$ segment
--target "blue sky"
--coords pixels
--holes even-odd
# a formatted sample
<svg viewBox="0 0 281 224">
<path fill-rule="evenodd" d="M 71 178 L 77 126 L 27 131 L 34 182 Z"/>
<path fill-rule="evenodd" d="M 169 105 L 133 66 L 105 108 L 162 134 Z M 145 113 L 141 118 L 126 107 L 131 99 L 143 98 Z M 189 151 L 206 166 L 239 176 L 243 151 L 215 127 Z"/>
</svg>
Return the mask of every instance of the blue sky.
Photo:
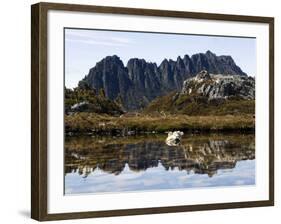
<svg viewBox="0 0 281 224">
<path fill-rule="evenodd" d="M 126 67 L 127 61 L 131 58 L 142 58 L 150 62 L 156 62 L 158 66 L 164 58 L 176 60 L 178 56 L 182 57 L 186 54 L 191 55 L 197 53 L 205 53 L 208 49 L 217 55 L 231 55 L 239 67 L 250 76 L 255 76 L 256 70 L 256 39 L 252 38 L 223 37 L 211 36 L 168 34 L 132 32 L 103 31 L 99 30 L 65 29 L 65 83 L 66 87 L 71 88 L 76 87 L 78 83 L 88 72 L 90 68 L 94 67 L 97 62 L 110 55 L 118 55 Z"/>
</svg>

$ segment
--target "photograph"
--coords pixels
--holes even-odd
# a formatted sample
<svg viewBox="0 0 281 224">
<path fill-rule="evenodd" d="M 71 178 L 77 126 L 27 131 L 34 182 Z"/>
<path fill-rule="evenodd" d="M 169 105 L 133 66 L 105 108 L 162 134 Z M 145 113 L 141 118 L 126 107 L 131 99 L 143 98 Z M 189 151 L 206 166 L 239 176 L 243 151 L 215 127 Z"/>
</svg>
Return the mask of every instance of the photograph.
<svg viewBox="0 0 281 224">
<path fill-rule="evenodd" d="M 260 15 L 215 13 L 211 10 L 191 11 L 167 9 L 166 10 L 109 6 L 53 3 L 40 2 L 31 6 L 31 218 L 42 221 L 139 215 L 274 206 L 274 170 L 274 107 L 274 18 Z"/>
<path fill-rule="evenodd" d="M 97 194 L 188 189 L 254 186 L 256 182 L 255 151 L 255 83 L 257 70 L 256 37 L 205 35 L 189 33 L 170 33 L 92 29 L 65 27 L 64 32 L 64 189 L 65 195 Z"/>
</svg>

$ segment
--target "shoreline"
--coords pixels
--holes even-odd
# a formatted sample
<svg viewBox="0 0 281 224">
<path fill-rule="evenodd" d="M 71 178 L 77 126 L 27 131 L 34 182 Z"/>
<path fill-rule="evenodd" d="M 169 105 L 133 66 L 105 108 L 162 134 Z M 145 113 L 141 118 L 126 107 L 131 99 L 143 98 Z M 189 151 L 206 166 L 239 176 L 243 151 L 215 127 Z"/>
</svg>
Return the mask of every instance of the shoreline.
<svg viewBox="0 0 281 224">
<path fill-rule="evenodd" d="M 125 117 L 116 117 L 103 114 L 85 113 L 77 113 L 70 115 L 65 115 L 65 136 L 93 135 L 122 136 L 131 136 L 143 134 L 163 134 L 169 131 L 182 131 L 186 133 L 255 133 L 255 118 L 251 115 L 247 114 L 241 115 L 206 116 L 169 115 L 164 117 L 162 116 L 150 116 L 144 115 Z"/>
</svg>

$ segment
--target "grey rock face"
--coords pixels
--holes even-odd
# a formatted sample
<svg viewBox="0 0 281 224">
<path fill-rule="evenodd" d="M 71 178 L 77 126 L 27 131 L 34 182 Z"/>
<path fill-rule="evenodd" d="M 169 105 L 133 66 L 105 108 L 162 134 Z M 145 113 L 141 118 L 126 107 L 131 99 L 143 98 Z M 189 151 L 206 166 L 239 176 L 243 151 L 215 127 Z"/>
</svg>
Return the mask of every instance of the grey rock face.
<svg viewBox="0 0 281 224">
<path fill-rule="evenodd" d="M 209 73 L 207 72 L 209 71 L 203 70 L 196 75 L 196 80 L 201 81 L 206 81 L 211 80 L 211 77 Z"/>
<path fill-rule="evenodd" d="M 207 51 L 205 54 L 201 53 L 193 55 L 191 59 L 195 68 L 195 73 L 197 73 L 201 71 L 202 70 L 207 70 L 209 73 L 214 74 L 222 74 L 239 75 L 246 76 L 246 73 L 243 72 L 240 67 L 237 66 L 231 56 L 217 56 L 213 53 L 211 51 Z"/>
<path fill-rule="evenodd" d="M 255 79 L 251 77 L 230 75 L 211 75 L 205 70 L 203 70 L 194 77 L 186 80 L 184 82 L 181 94 L 192 94 L 204 96 L 208 97 L 210 99 L 226 98 L 233 97 L 239 97 L 245 99 L 255 99 Z"/>
<path fill-rule="evenodd" d="M 96 66 L 90 69 L 89 73 L 81 82 L 87 83 L 91 87 L 99 91 L 101 88 L 105 90 L 106 95 L 109 99 L 113 99 L 117 98 L 119 94 L 124 96 L 131 87 L 132 84 L 128 74 L 127 68 L 124 67 L 123 63 L 120 58 L 115 55 L 113 56 L 109 56 L 105 58 L 96 64 Z"/>
<path fill-rule="evenodd" d="M 106 57 L 97 63 L 95 67 L 91 68 L 88 74 L 84 79 L 80 81 L 79 85 L 86 85 L 96 89 L 98 91 L 102 88 L 109 99 L 114 100 L 118 97 L 121 97 L 125 108 L 128 110 L 137 110 L 144 107 L 155 98 L 166 94 L 172 91 L 179 91 L 182 89 L 184 80 L 188 78 L 193 77 L 202 70 L 206 70 L 211 73 L 216 74 L 229 74 L 235 76 L 247 76 L 235 63 L 231 56 L 217 56 L 208 50 L 205 54 L 195 54 L 190 57 L 186 54 L 183 58 L 178 57 L 176 61 L 166 59 L 158 66 L 154 63 L 147 62 L 143 59 L 134 58 L 129 60 L 126 67 L 123 64 L 119 57 L 115 55 Z"/>
</svg>

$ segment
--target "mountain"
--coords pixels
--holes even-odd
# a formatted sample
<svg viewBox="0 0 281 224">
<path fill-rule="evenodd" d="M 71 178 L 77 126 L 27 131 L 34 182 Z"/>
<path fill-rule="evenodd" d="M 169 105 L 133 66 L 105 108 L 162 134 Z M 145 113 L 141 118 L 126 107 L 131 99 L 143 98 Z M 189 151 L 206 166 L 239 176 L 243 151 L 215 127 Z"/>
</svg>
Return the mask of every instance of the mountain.
<svg viewBox="0 0 281 224">
<path fill-rule="evenodd" d="M 184 81 L 182 89 L 178 92 L 173 92 L 164 96 L 159 97 L 154 100 L 144 109 L 144 113 L 178 114 L 195 115 L 215 115 L 238 114 L 255 114 L 255 79 L 249 76 L 225 75 L 210 75 L 205 69 L 195 76 Z"/>
<path fill-rule="evenodd" d="M 97 90 L 104 89 L 106 97 L 113 100 L 119 97 L 122 99 L 123 105 L 127 110 L 137 110 L 143 108 L 157 97 L 165 95 L 172 91 L 179 91 L 182 87 L 184 80 L 193 76 L 204 69 L 213 74 L 217 74 L 247 76 L 235 63 L 231 56 L 217 56 L 208 50 L 205 54 L 203 53 L 195 54 L 190 57 L 186 54 L 183 58 L 178 57 L 176 61 L 164 59 L 158 67 L 156 63 L 147 62 L 143 59 L 133 58 L 129 60 L 125 67 L 119 57 L 115 55 L 106 57 L 96 64 L 95 67 L 91 68 L 85 78 L 79 82 L 79 86 L 86 84 Z"/>
</svg>

